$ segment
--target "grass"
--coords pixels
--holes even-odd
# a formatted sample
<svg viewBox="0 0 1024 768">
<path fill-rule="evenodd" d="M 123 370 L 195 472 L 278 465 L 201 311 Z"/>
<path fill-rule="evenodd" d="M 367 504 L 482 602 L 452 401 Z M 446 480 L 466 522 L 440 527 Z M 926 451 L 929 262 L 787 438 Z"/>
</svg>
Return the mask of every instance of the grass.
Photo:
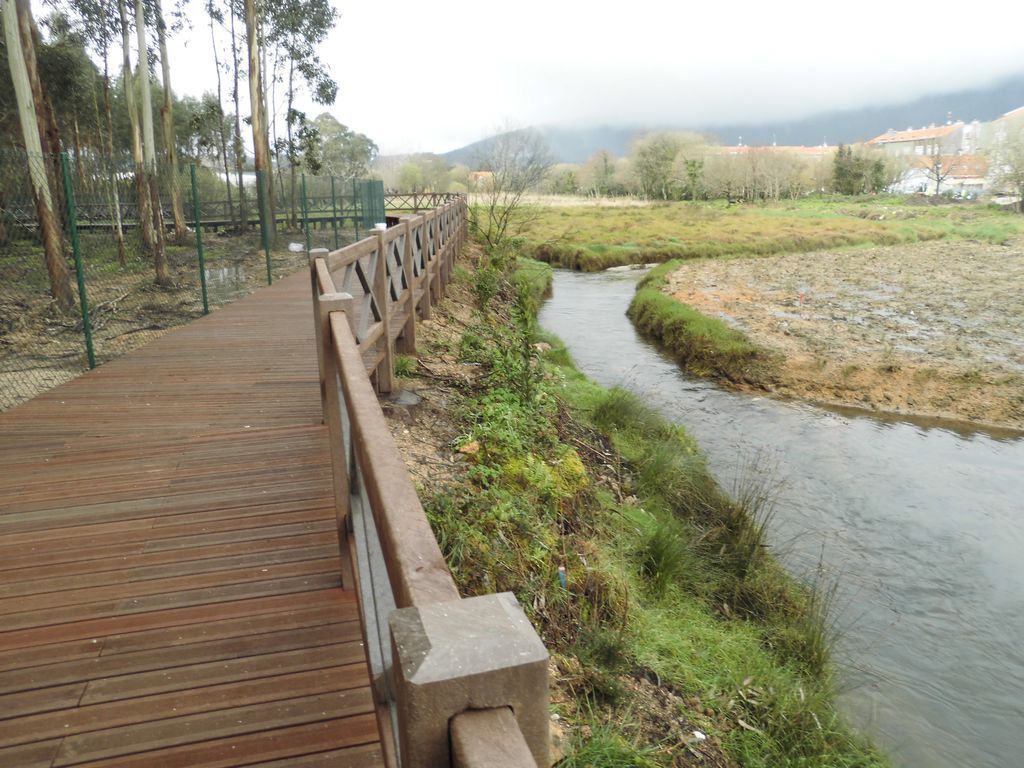
<svg viewBox="0 0 1024 768">
<path fill-rule="evenodd" d="M 773 359 L 766 351 L 750 342 L 744 335 L 716 318 L 709 317 L 663 292 L 667 276 L 679 266 L 679 260 L 672 260 L 652 270 L 640 283 L 628 311 L 629 316 L 641 332 L 657 341 L 692 372 L 698 375 L 711 375 L 735 382 L 752 382 L 762 380 L 770 371 Z"/>
<path fill-rule="evenodd" d="M 567 766 L 663 766 L 691 764 L 684 721 L 709 733 L 711 744 L 741 766 L 885 766 L 886 760 L 842 723 L 833 706 L 827 595 L 793 581 L 770 555 L 765 536 L 772 505 L 761 481 L 730 497 L 717 486 L 695 444 L 680 427 L 666 422 L 626 390 L 603 390 L 579 374 L 559 340 L 540 336 L 529 312 L 549 285 L 550 270 L 518 259 L 491 255 L 476 272 L 463 275 L 481 304 L 476 322 L 464 334 L 459 353 L 482 370 L 479 386 L 464 392 L 456 409 L 463 432 L 455 447 L 473 445 L 464 475 L 425 498 L 425 506 L 453 574 L 465 593 L 513 590 L 553 654 L 557 708 L 575 735 Z M 643 698 L 644 682 L 651 679 L 670 701 L 665 711 Z M 542 339 L 553 347 L 541 356 L 533 345 Z M 559 566 L 566 568 L 566 588 L 559 581 Z"/>
<path fill-rule="evenodd" d="M 800 252 L 863 245 L 890 245 L 946 238 L 963 238 L 999 243 L 1022 233 L 1021 216 L 981 204 L 935 205 L 909 205 L 904 197 L 884 196 L 876 198 L 812 198 L 769 205 L 726 205 L 722 202 L 661 204 L 644 207 L 539 207 L 537 219 L 523 235 L 523 249 L 528 255 L 551 264 L 584 271 L 596 271 L 619 265 L 696 258 Z"/>
</svg>

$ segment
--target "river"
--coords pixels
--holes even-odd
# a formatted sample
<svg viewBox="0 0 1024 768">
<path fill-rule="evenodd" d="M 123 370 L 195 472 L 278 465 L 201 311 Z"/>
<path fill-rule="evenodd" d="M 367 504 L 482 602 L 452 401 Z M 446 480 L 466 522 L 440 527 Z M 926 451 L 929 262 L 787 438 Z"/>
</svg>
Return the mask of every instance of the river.
<svg viewBox="0 0 1024 768">
<path fill-rule="evenodd" d="M 541 309 L 540 326 L 564 340 L 580 370 L 604 386 L 626 386 L 685 428 L 699 442 L 718 481 L 728 489 L 752 466 L 771 469 L 780 484 L 770 538 L 777 553 L 796 574 L 810 574 L 820 561 L 838 581 L 837 622 L 841 635 L 834 657 L 842 675 L 840 705 L 850 722 L 872 736 L 892 757 L 895 765 L 934 768 L 1001 768 L 1024 765 L 1024 438 L 1017 434 L 978 431 L 939 422 L 896 420 L 729 392 L 683 373 L 674 361 L 638 335 L 625 314 L 640 272 L 585 274 L 556 270 L 552 296 Z"/>
</svg>

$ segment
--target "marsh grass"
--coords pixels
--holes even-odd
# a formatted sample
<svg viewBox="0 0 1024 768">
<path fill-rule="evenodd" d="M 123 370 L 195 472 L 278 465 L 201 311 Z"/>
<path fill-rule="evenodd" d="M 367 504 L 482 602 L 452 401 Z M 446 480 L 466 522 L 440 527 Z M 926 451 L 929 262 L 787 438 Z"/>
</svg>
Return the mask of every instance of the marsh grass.
<svg viewBox="0 0 1024 768">
<path fill-rule="evenodd" d="M 959 238 L 1001 243 L 1021 233 L 1023 225 L 1011 213 L 980 205 L 950 205 L 920 206 L 908 205 L 905 198 L 884 196 L 864 199 L 810 199 L 767 205 L 739 205 L 727 207 L 721 202 L 668 204 L 642 207 L 542 207 L 530 228 L 524 234 L 524 251 L 535 258 L 558 266 L 585 271 L 598 271 L 616 265 L 667 261 L 673 259 L 714 258 L 730 255 L 763 255 L 869 245 L 889 245 L 945 238 Z"/>
<path fill-rule="evenodd" d="M 663 288 L 667 285 L 666 278 L 681 262 L 674 260 L 656 267 L 641 280 L 627 312 L 640 332 L 654 339 L 694 374 L 721 378 L 734 382 L 754 383 L 769 375 L 774 360 L 767 351 L 753 344 L 743 334 L 716 318 L 710 317 L 664 293 Z"/>
</svg>

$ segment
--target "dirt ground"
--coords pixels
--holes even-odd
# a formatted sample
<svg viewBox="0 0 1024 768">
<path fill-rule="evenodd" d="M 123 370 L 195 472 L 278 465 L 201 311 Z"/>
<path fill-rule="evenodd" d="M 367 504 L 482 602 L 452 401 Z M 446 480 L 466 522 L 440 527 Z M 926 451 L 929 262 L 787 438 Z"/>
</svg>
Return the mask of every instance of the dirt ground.
<svg viewBox="0 0 1024 768">
<path fill-rule="evenodd" d="M 743 331 L 753 342 L 780 353 L 780 362 L 764 388 L 783 395 L 886 412 L 953 419 L 1024 430 L 1024 244 L 1022 239 L 1003 245 L 951 240 L 898 246 L 687 263 L 670 277 L 670 291 L 676 298 Z"/>
</svg>

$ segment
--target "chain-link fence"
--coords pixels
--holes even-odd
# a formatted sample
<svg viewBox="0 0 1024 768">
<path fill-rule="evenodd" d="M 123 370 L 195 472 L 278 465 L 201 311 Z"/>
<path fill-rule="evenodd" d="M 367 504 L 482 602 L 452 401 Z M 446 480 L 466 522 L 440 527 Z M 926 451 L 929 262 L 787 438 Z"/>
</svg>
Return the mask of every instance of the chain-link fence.
<svg viewBox="0 0 1024 768">
<path fill-rule="evenodd" d="M 382 183 L 296 174 L 293 195 L 290 172 L 243 175 L 242 182 L 201 165 L 182 163 L 175 172 L 163 164 L 150 174 L 128 161 L 110 161 L 89 155 L 28 156 L 23 150 L 0 151 L 0 410 L 7 409 L 236 298 L 308 264 L 306 250 L 312 247 L 340 248 L 352 242 L 385 218 Z M 265 229 L 261 223 L 264 218 L 275 225 Z M 259 216 L 263 206 L 274 215 Z"/>
</svg>

